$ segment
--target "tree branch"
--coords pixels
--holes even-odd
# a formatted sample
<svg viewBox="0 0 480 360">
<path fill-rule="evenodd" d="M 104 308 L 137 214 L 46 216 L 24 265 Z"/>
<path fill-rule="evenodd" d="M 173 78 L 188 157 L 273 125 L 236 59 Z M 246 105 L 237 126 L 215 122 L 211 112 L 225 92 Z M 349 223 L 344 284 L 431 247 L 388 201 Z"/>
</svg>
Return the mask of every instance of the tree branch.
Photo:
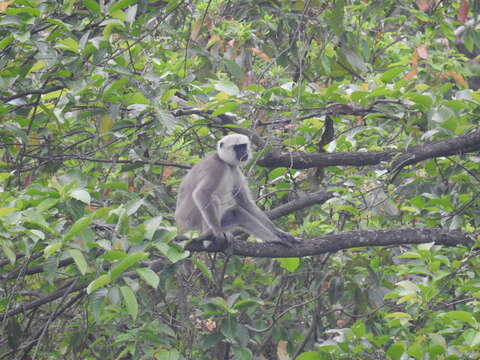
<svg viewBox="0 0 480 360">
<path fill-rule="evenodd" d="M 295 152 L 280 154 L 270 153 L 258 161 L 257 164 L 264 167 L 271 168 L 283 167 L 295 169 L 304 169 L 331 166 L 355 166 L 376 165 L 383 161 L 389 161 L 393 156 L 396 153 L 392 151 L 376 151 L 372 152 L 346 152 L 324 153 L 315 153 Z"/>
<path fill-rule="evenodd" d="M 289 214 L 294 212 L 311 206 L 317 204 L 321 204 L 332 198 L 334 196 L 332 192 L 328 191 L 321 190 L 316 192 L 305 195 L 296 200 L 291 201 L 266 212 L 267 216 L 271 219 L 275 219 Z"/>
<path fill-rule="evenodd" d="M 86 288 L 88 284 L 78 284 L 72 287 L 73 281 L 69 281 L 64 287 L 37 300 L 26 303 L 19 304 L 14 308 L 3 313 L 0 313 L 0 321 L 2 321 L 6 318 L 26 311 L 31 309 L 36 308 L 42 305 L 53 301 L 59 298 L 63 297 L 66 292 L 73 293 Z"/>
<path fill-rule="evenodd" d="M 420 244 L 433 242 L 438 245 L 450 246 L 463 245 L 469 246 L 473 243 L 465 234 L 458 230 L 450 231 L 438 228 L 426 228 L 422 229 L 408 228 L 398 228 L 387 230 L 363 230 L 351 231 L 335 234 L 327 235 L 323 237 L 303 240 L 299 244 L 292 247 L 287 247 L 278 243 L 256 243 L 239 240 L 234 240 L 232 244 L 232 248 L 228 250 L 234 254 L 241 256 L 275 258 L 278 257 L 300 257 L 318 255 L 356 247 L 379 246 L 396 246 L 410 244 Z M 210 247 L 205 248 L 202 241 L 196 240 L 208 240 L 199 238 L 193 240 L 185 249 L 194 252 L 202 251 L 213 252 L 224 251 L 222 244 L 218 244 L 213 243 Z"/>
<path fill-rule="evenodd" d="M 66 87 L 62 85 L 58 85 L 49 88 L 41 89 L 30 90 L 22 93 L 15 94 L 10 96 L 0 97 L 0 101 L 4 102 L 8 102 L 13 100 L 19 98 L 31 95 L 41 95 L 45 94 L 64 89 Z"/>
<path fill-rule="evenodd" d="M 431 158 L 464 154 L 480 150 L 480 127 L 468 134 L 428 144 L 414 146 L 407 148 L 404 152 L 394 151 L 352 152 L 320 153 L 312 153 L 296 152 L 280 154 L 269 153 L 262 159 L 258 161 L 258 165 L 269 168 L 284 167 L 296 169 L 303 169 L 330 166 L 355 166 L 376 165 L 383 161 L 389 161 L 396 155 L 398 155 L 392 166 L 392 171 L 397 171 L 405 166 L 414 164 Z"/>
<path fill-rule="evenodd" d="M 480 128 L 479 128 L 466 135 L 452 138 L 434 143 L 414 146 L 408 148 L 405 153 L 397 157 L 392 164 L 393 171 L 397 171 L 406 166 L 420 162 L 427 159 L 445 156 L 459 155 L 480 150 Z"/>
</svg>

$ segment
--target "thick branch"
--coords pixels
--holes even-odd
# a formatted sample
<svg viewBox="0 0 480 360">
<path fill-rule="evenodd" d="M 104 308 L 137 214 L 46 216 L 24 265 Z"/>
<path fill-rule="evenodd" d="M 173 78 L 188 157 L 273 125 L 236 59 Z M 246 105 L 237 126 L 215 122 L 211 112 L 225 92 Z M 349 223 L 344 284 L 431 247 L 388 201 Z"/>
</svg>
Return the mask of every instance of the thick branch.
<svg viewBox="0 0 480 360">
<path fill-rule="evenodd" d="M 357 247 L 376 246 L 395 246 L 409 244 L 417 244 L 433 242 L 438 245 L 455 246 L 460 244 L 467 245 L 471 245 L 471 240 L 464 234 L 460 231 L 450 231 L 438 228 L 424 229 L 407 228 L 401 229 L 379 230 L 364 230 L 352 231 L 324 236 L 324 237 L 305 240 L 301 241 L 301 243 L 290 248 L 278 243 L 257 243 L 234 240 L 231 251 L 234 255 L 254 257 L 265 257 L 269 258 L 284 257 L 300 257 L 316 255 L 333 252 L 345 249 Z M 187 246 L 187 250 L 194 252 L 199 251 L 217 252 L 224 250 L 219 246 L 213 245 L 206 249 L 201 241 L 193 241 Z"/>
<path fill-rule="evenodd" d="M 480 150 L 480 128 L 479 128 L 469 134 L 433 143 L 409 147 L 405 153 L 397 157 L 393 162 L 392 167 L 394 170 L 398 170 L 408 165 L 414 164 L 427 159 L 445 156 L 459 155 Z"/>
<path fill-rule="evenodd" d="M 331 166 L 355 166 L 376 165 L 383 161 L 389 161 L 396 152 L 379 152 L 346 152 L 324 153 L 313 153 L 295 152 L 280 154 L 269 153 L 262 159 L 258 161 L 258 165 L 269 168 L 286 167 L 296 169 L 304 169 Z"/>
<path fill-rule="evenodd" d="M 432 143 L 410 147 L 403 152 L 386 151 L 362 152 L 311 153 L 296 152 L 281 154 L 276 154 L 272 153 L 268 154 L 262 159 L 258 161 L 259 165 L 269 168 L 284 167 L 296 169 L 301 169 L 330 166 L 355 166 L 376 165 L 383 161 L 390 161 L 394 155 L 398 154 L 398 156 L 394 161 L 392 168 L 397 170 L 405 166 L 414 164 L 431 158 L 464 154 L 480 150 L 480 128 L 468 134 Z"/>
</svg>

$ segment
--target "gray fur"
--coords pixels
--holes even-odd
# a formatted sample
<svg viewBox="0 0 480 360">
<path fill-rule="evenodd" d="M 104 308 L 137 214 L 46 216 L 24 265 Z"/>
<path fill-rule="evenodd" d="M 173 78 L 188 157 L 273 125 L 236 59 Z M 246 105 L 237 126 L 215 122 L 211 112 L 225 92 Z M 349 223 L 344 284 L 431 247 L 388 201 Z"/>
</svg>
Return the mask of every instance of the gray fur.
<svg viewBox="0 0 480 360">
<path fill-rule="evenodd" d="M 201 230 L 205 234 L 211 231 L 216 238 L 224 237 L 228 240 L 233 230 L 240 229 L 261 240 L 279 242 L 289 246 L 296 241 L 294 237 L 276 227 L 252 199 L 244 176 L 240 167 L 247 158 L 240 160 L 234 149 L 236 145 L 246 145 L 248 157 L 250 157 L 250 141 L 245 135 L 233 134 L 225 137 L 217 143 L 217 152 L 199 162 L 190 170 L 181 183 L 177 200 L 177 205 L 175 215 L 177 225 L 180 231 L 195 230 Z"/>
</svg>

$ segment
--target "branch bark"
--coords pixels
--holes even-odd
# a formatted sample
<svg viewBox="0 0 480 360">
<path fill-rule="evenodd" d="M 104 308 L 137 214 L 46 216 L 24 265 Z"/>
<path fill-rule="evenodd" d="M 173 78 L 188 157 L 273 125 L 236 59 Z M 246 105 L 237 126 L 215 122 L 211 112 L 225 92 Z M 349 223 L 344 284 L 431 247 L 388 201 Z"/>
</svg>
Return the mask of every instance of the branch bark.
<svg viewBox="0 0 480 360">
<path fill-rule="evenodd" d="M 313 193 L 311 193 L 296 200 L 291 201 L 266 212 L 267 216 L 271 219 L 275 219 L 287 215 L 296 211 L 304 209 L 316 204 L 322 204 L 334 196 L 333 192 L 321 190 Z"/>
<path fill-rule="evenodd" d="M 279 257 L 300 257 L 318 255 L 356 247 L 379 246 L 396 246 L 410 244 L 420 244 L 433 242 L 438 245 L 450 246 L 463 245 L 469 246 L 473 241 L 460 231 L 450 231 L 438 228 L 425 228 L 421 229 L 409 228 L 398 228 L 387 230 L 365 230 L 351 231 L 335 234 L 327 235 L 323 237 L 303 240 L 299 244 L 292 247 L 285 247 L 284 245 L 276 243 L 255 243 L 235 239 L 228 250 L 230 254 L 241 256 L 274 258 Z M 185 249 L 194 252 L 202 251 L 213 252 L 223 251 L 222 244 L 218 244 L 213 243 L 210 247 L 205 248 L 202 241 L 193 240 Z"/>
<path fill-rule="evenodd" d="M 434 143 L 409 147 L 406 152 L 395 159 L 392 165 L 392 170 L 397 171 L 406 166 L 420 162 L 427 159 L 445 156 L 459 155 L 480 150 L 480 128 L 466 135 L 456 137 Z"/>
<path fill-rule="evenodd" d="M 432 158 L 464 154 L 480 150 L 480 127 L 468 134 L 427 144 L 412 146 L 402 152 L 398 151 L 351 152 L 321 153 L 312 153 L 296 152 L 280 154 L 269 153 L 262 159 L 258 161 L 258 165 L 269 168 L 284 167 L 296 169 L 303 169 L 330 166 L 355 166 L 376 165 L 383 161 L 390 161 L 395 156 L 397 156 L 392 165 L 392 171 L 397 171 L 405 166 L 410 165 Z"/>
</svg>

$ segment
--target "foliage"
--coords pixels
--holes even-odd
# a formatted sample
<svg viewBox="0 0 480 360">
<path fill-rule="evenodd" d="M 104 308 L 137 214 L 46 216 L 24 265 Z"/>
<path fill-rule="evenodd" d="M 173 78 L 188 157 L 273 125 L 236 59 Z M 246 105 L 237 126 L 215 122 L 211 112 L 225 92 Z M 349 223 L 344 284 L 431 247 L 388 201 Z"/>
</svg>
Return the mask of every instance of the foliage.
<svg viewBox="0 0 480 360">
<path fill-rule="evenodd" d="M 474 0 L 451 2 L 415 1 L 241 1 L 65 0 L 0 1 L 0 321 L 0 359 L 282 359 L 472 359 L 480 357 L 480 266 L 476 246 L 448 248 L 431 243 L 413 246 L 354 248 L 327 255 L 276 259 L 251 258 L 184 251 L 185 243 L 176 241 L 173 213 L 178 185 L 187 168 L 213 149 L 217 139 L 231 130 L 256 135 L 259 149 L 255 163 L 271 152 L 346 153 L 402 152 L 410 147 L 448 139 L 457 139 L 478 129 L 480 97 L 477 56 L 480 52 L 479 3 Z M 405 227 L 436 227 L 464 231 L 477 240 L 480 221 L 480 159 L 477 147 L 466 147 L 460 156 L 435 156 L 407 167 L 391 168 L 393 161 L 304 168 L 249 165 L 252 191 L 266 210 L 325 188 L 335 195 L 326 202 L 289 214 L 277 223 L 302 239 L 348 230 Z"/>
</svg>

